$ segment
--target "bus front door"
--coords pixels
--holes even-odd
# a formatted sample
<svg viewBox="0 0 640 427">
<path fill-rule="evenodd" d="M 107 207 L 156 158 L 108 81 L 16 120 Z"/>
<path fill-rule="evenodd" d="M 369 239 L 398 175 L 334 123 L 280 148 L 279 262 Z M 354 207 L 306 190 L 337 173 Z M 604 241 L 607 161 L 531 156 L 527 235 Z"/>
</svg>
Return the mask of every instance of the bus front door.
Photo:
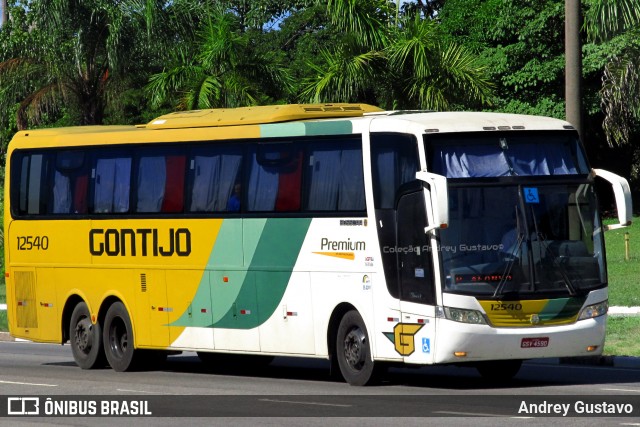
<svg viewBox="0 0 640 427">
<path fill-rule="evenodd" d="M 424 191 L 420 190 L 400 196 L 397 206 L 397 221 L 396 226 L 397 246 L 396 251 L 400 290 L 400 296 L 401 318 L 396 330 L 396 350 L 401 353 L 406 363 L 431 363 L 433 358 L 433 347 L 435 336 L 435 310 L 436 298 L 434 281 L 433 256 L 430 233 L 424 233 L 428 223 Z"/>
</svg>

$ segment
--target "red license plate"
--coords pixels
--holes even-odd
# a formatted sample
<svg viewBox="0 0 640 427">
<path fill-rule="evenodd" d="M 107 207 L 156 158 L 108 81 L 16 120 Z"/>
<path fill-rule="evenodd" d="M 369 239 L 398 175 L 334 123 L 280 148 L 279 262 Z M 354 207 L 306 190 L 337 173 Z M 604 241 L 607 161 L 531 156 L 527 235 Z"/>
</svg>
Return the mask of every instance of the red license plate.
<svg viewBox="0 0 640 427">
<path fill-rule="evenodd" d="M 539 337 L 535 338 L 523 338 L 521 342 L 521 348 L 539 348 L 548 347 L 549 341 L 549 337 Z"/>
</svg>

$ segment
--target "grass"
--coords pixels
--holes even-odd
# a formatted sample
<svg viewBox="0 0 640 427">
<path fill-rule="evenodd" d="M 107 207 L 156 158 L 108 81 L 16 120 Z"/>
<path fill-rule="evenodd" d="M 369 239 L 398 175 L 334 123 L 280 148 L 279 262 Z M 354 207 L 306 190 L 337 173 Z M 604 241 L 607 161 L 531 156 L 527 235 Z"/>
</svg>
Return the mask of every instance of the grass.
<svg viewBox="0 0 640 427">
<path fill-rule="evenodd" d="M 607 330 L 605 342 L 604 354 L 608 355 L 627 356 L 640 356 L 640 340 L 637 339 L 640 332 L 640 316 L 609 316 L 607 322 Z"/>
<path fill-rule="evenodd" d="M 605 232 L 605 236 L 606 254 L 608 267 L 609 285 L 609 302 L 611 306 L 640 306 L 640 292 L 638 292 L 638 277 L 640 277 L 640 218 L 635 217 L 632 226 L 620 229 L 612 230 Z M 625 235 L 627 232 L 629 236 L 630 248 L 630 254 L 629 261 L 625 260 Z M 611 224 L 615 221 L 605 221 L 605 224 Z"/>
</svg>

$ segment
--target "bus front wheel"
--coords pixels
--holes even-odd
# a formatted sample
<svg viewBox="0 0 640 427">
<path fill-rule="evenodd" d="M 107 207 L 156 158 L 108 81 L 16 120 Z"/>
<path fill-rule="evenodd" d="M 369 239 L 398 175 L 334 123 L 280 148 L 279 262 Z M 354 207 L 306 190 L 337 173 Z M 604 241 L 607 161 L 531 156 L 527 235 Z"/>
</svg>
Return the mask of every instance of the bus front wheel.
<svg viewBox="0 0 640 427">
<path fill-rule="evenodd" d="M 347 383 L 356 386 L 362 386 L 373 383 L 377 378 L 377 370 L 371 356 L 371 348 L 368 334 L 363 319 L 357 311 L 353 310 L 346 313 L 341 320 L 337 331 L 336 352 L 336 356 L 341 374 Z"/>
<path fill-rule="evenodd" d="M 115 302 L 109 308 L 105 316 L 103 338 L 103 343 L 107 360 L 114 371 L 122 372 L 133 369 L 135 366 L 136 352 L 134 348 L 134 337 L 130 318 L 124 305 L 120 302 Z"/>
<path fill-rule="evenodd" d="M 75 306 L 71 316 L 69 335 L 71 344 L 72 354 L 77 365 L 83 369 L 92 369 L 101 367 L 105 364 L 102 342 L 102 336 L 101 328 L 99 323 L 93 324 L 90 318 L 90 313 L 85 302 L 80 302 Z"/>
</svg>

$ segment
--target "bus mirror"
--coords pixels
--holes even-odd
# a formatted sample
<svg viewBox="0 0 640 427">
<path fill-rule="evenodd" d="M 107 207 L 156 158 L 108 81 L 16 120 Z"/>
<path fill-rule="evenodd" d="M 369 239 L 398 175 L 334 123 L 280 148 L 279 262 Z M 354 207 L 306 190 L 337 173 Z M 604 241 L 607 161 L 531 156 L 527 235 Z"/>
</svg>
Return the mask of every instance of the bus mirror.
<svg viewBox="0 0 640 427">
<path fill-rule="evenodd" d="M 430 197 L 433 216 L 433 224 L 426 228 L 425 232 L 435 229 L 440 228 L 440 229 L 447 228 L 449 220 L 448 197 L 447 179 L 443 176 L 425 171 L 420 171 L 416 173 L 416 178 L 429 185 L 430 191 Z"/>
<path fill-rule="evenodd" d="M 612 229 L 625 227 L 631 225 L 632 221 L 632 200 L 629 183 L 626 179 L 611 172 L 600 169 L 593 169 L 595 175 L 602 178 L 607 181 L 612 185 L 615 197 L 618 216 L 619 224 L 609 225 L 606 229 Z"/>
</svg>

